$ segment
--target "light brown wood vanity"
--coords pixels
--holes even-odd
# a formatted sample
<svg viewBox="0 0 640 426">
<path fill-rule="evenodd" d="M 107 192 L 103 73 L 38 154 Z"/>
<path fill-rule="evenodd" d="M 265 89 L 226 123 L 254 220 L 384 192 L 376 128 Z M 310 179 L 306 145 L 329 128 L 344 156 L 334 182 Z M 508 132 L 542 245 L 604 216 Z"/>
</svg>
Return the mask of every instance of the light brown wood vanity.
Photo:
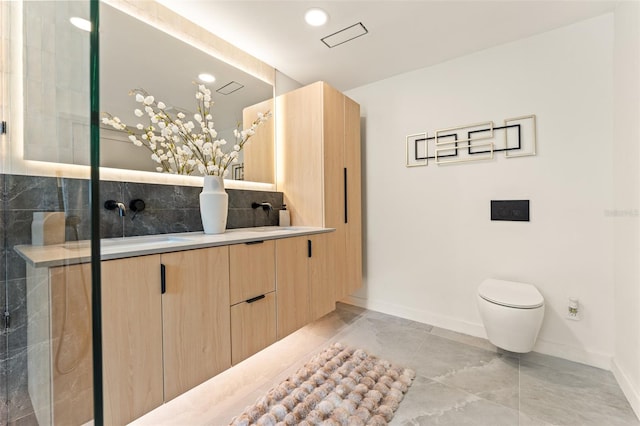
<svg viewBox="0 0 640 426">
<path fill-rule="evenodd" d="M 175 234 L 163 240 L 158 236 L 138 237 L 132 244 L 102 245 L 102 321 L 105 424 L 124 425 L 241 361 L 309 323 L 334 310 L 336 303 L 362 285 L 360 129 L 359 105 L 322 81 L 280 96 L 276 103 L 284 128 L 277 141 L 285 172 L 278 180 L 278 190 L 284 192 L 295 226 L 288 228 L 230 230 L 217 236 L 198 233 Z M 55 246 L 20 246 L 15 249 L 27 260 L 28 301 L 29 391 L 39 424 L 80 425 L 92 419 L 91 292 L 90 250 L 87 243 L 67 243 Z"/>
</svg>

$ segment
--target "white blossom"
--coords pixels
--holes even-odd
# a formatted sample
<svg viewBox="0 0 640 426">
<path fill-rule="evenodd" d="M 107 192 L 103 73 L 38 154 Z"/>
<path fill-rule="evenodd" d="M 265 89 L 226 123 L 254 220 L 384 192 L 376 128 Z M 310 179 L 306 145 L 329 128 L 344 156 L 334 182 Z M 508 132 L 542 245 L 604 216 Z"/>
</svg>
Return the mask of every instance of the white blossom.
<svg viewBox="0 0 640 426">
<path fill-rule="evenodd" d="M 210 89 L 202 84 L 197 86 L 195 97 L 198 101 L 197 112 L 193 113 L 193 121 L 183 122 L 188 117 L 185 113 L 178 111 L 174 118 L 164 111 L 168 107 L 164 102 L 156 101 L 154 97 L 141 89 L 135 89 L 130 92 L 142 106 L 133 110 L 137 118 L 147 116 L 148 124 L 139 123 L 132 127 L 128 127 L 118 118 L 107 113 L 101 123 L 126 132 L 129 136 L 129 140 L 137 146 L 145 146 L 152 152 L 151 159 L 162 166 L 155 169 L 164 172 L 186 174 L 196 173 L 225 176 L 229 173 L 228 167 L 233 163 L 239 163 L 239 154 L 247 140 L 254 135 L 257 127 L 271 116 L 271 112 L 257 113 L 257 118 L 249 127 L 242 130 L 234 129 L 233 133 L 236 140 L 231 146 L 231 152 L 227 153 L 221 148 L 228 143 L 223 139 L 217 139 L 218 134 L 215 129 L 214 118 L 209 109 L 213 103 Z"/>
</svg>

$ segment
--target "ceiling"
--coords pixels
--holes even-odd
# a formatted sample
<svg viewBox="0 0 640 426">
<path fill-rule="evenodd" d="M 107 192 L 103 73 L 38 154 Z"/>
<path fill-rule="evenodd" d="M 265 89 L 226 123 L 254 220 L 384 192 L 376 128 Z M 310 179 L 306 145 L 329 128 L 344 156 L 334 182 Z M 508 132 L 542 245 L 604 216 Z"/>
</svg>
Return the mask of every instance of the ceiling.
<svg viewBox="0 0 640 426">
<path fill-rule="evenodd" d="M 323 80 L 343 91 L 409 71 L 429 66 L 478 51 L 564 26 L 614 10 L 617 1 L 566 0 L 440 1 L 421 0 L 407 1 L 309 1 L 305 0 L 275 1 L 156 0 L 192 21 L 274 67 L 302 84 Z M 366 35 L 330 49 L 319 40 L 323 37 L 362 21 L 368 31 Z M 304 12 L 311 7 L 319 7 L 327 11 L 330 17 L 328 23 L 321 27 L 310 27 L 304 21 Z"/>
</svg>

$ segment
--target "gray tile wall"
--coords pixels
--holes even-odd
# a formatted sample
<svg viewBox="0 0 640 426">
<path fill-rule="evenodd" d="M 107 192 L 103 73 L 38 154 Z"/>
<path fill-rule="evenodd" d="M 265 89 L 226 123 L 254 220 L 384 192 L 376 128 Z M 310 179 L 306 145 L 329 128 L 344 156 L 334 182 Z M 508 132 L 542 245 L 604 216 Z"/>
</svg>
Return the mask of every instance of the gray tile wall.
<svg viewBox="0 0 640 426">
<path fill-rule="evenodd" d="M 67 216 L 66 237 L 68 241 L 90 239 L 89 180 L 11 175 L 0 175 L 0 187 L 2 191 L 0 222 L 0 237 L 3 243 L 0 249 L 0 316 L 6 305 L 11 315 L 11 327 L 6 331 L 0 322 L 0 425 L 19 421 L 28 423 L 32 415 L 27 389 L 27 324 L 25 262 L 11 249 L 17 244 L 31 244 L 31 223 L 34 211 L 65 211 Z M 197 187 L 102 181 L 99 188 L 101 207 L 108 198 L 123 202 L 127 207 L 131 200 L 139 198 L 145 201 L 146 209 L 134 216 L 133 212 L 129 212 L 121 219 L 116 212 L 101 208 L 100 221 L 100 232 L 102 238 L 184 232 L 202 231 L 199 207 L 199 195 L 201 188 Z M 278 225 L 278 210 L 283 202 L 283 193 L 227 189 L 229 200 L 228 228 Z M 261 209 L 251 209 L 252 201 L 271 203 L 275 209 L 268 215 Z"/>
</svg>

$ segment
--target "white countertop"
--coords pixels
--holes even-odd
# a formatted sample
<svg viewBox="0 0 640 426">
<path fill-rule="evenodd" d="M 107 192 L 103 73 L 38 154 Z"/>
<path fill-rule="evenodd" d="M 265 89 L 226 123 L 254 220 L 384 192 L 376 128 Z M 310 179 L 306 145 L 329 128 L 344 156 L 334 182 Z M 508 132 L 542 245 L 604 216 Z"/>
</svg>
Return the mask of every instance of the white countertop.
<svg viewBox="0 0 640 426">
<path fill-rule="evenodd" d="M 330 232 L 336 230 L 332 228 L 310 227 L 289 227 L 265 226 L 265 227 L 231 229 L 222 234 L 205 234 L 201 232 L 194 232 L 152 235 L 133 237 L 101 239 L 101 260 L 108 260 L 154 254 L 228 245 Z M 31 265 L 35 267 L 48 267 L 91 262 L 91 249 L 89 240 L 68 242 L 61 244 L 44 246 L 20 245 L 14 247 L 17 253 Z"/>
</svg>

